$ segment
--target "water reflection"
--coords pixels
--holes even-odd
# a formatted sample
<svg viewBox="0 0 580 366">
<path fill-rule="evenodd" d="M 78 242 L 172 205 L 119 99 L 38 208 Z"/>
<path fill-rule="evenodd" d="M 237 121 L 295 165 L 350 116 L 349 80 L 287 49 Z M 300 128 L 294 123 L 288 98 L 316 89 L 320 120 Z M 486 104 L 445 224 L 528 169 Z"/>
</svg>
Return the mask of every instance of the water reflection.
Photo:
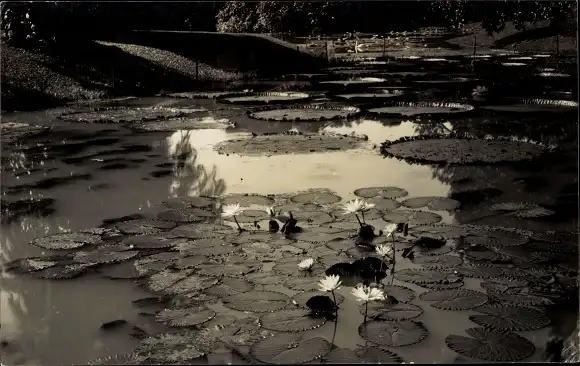
<svg viewBox="0 0 580 366">
<path fill-rule="evenodd" d="M 225 180 L 217 177 L 217 168 L 215 164 L 210 168 L 198 163 L 198 153 L 196 147 L 202 147 L 206 144 L 214 144 L 220 140 L 211 140 L 218 130 L 209 130 L 213 132 L 206 134 L 194 133 L 190 130 L 179 130 L 167 137 L 167 149 L 169 159 L 174 165 L 173 178 L 170 187 L 170 193 L 172 197 L 195 196 L 207 196 L 222 195 L 226 189 L 226 185 Z M 209 141 L 206 137 L 210 137 Z"/>
</svg>

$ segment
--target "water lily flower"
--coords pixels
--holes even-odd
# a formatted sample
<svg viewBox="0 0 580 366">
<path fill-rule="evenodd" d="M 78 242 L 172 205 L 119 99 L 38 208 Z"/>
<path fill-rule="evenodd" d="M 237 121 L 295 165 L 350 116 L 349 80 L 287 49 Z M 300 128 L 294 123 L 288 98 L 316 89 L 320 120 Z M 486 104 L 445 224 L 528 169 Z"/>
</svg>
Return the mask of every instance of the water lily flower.
<svg viewBox="0 0 580 366">
<path fill-rule="evenodd" d="M 329 292 L 333 292 L 335 290 L 339 289 L 341 284 L 340 277 L 337 275 L 333 275 L 329 276 L 326 276 L 322 279 L 320 281 L 318 285 L 319 285 L 321 291 Z"/>
<path fill-rule="evenodd" d="M 484 86 L 476 86 L 476 87 L 472 92 L 472 96 L 480 96 L 486 94 L 487 94 L 488 91 L 486 87 Z"/>
<path fill-rule="evenodd" d="M 383 245 L 378 245 L 375 249 L 376 253 L 380 256 L 384 258 L 385 257 L 391 257 L 394 252 L 392 247 L 391 246 Z"/>
<path fill-rule="evenodd" d="M 361 227 L 364 222 L 364 212 L 368 211 L 374 207 L 375 207 L 375 204 L 366 202 L 362 199 L 359 198 L 343 203 L 343 214 L 354 214 Z M 362 222 L 359 220 L 357 213 L 361 212 L 362 218 Z"/>
<path fill-rule="evenodd" d="M 311 270 L 311 269 L 314 264 L 314 259 L 312 258 L 307 258 L 299 263 L 298 266 L 301 270 Z"/>
<path fill-rule="evenodd" d="M 393 223 L 390 223 L 386 225 L 383 231 L 387 237 L 393 237 L 393 240 L 397 229 L 397 224 Z"/>
<path fill-rule="evenodd" d="M 357 301 L 364 301 L 365 305 L 364 324 L 367 320 L 368 308 L 368 301 L 380 301 L 385 299 L 385 295 L 383 291 L 377 288 L 366 286 L 359 284 L 352 290 L 352 294 L 355 296 Z"/>
<path fill-rule="evenodd" d="M 222 208 L 222 217 L 233 217 L 240 231 L 243 230 L 239 224 L 236 218 L 236 215 L 240 214 L 243 210 L 240 206 L 239 202 L 238 204 L 234 204 L 224 205 Z"/>
</svg>

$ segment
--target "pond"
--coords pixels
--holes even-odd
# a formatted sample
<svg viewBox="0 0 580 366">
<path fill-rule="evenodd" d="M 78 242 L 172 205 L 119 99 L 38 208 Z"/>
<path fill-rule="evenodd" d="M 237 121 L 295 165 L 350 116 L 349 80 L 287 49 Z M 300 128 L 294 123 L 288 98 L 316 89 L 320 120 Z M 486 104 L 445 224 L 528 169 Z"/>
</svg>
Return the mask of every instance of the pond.
<svg viewBox="0 0 580 366">
<path fill-rule="evenodd" d="M 79 103 L 44 111 L 2 115 L 2 253 L 1 324 L 3 364 L 273 363 L 541 361 L 549 335 L 568 337 L 577 324 L 578 198 L 576 66 L 564 59 L 529 57 L 516 69 L 506 65 L 507 55 L 482 58 L 455 57 L 451 62 L 424 62 L 420 59 L 357 64 L 337 70 L 240 85 L 235 92 L 202 92 Z M 352 292 L 360 282 L 387 297 L 368 302 L 368 311 Z M 334 292 L 322 292 L 317 283 L 327 275 L 338 275 L 343 284 Z M 300 90 L 288 90 L 289 79 L 302 80 Z M 561 76 L 551 78 L 540 72 L 548 67 Z M 370 207 L 353 207 L 353 199 L 363 199 Z M 311 269 L 300 269 L 300 262 L 313 258 Z M 394 259 L 379 251 L 394 249 Z M 224 218 L 223 209 L 235 213 Z"/>
</svg>

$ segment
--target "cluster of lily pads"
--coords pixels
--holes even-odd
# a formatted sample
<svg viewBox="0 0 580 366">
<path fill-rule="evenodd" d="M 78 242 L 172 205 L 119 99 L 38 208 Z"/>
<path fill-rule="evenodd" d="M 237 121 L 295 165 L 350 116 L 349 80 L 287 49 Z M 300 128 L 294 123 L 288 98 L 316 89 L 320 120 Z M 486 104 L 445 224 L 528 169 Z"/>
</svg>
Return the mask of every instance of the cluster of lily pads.
<svg viewBox="0 0 580 366">
<path fill-rule="evenodd" d="M 141 344 L 131 353 L 95 361 L 99 363 L 187 363 L 224 347 L 252 362 L 275 363 L 303 363 L 318 359 L 328 362 L 400 362 L 404 360 L 391 349 L 421 342 L 430 334 L 427 327 L 418 319 L 423 313 L 421 301 L 443 311 L 475 310 L 477 314 L 469 317 L 478 327 L 468 329 L 467 335 L 450 335 L 444 340 L 449 348 L 462 355 L 485 361 L 517 361 L 529 356 L 536 350 L 530 341 L 515 332 L 539 329 L 550 324 L 545 307 L 559 302 L 577 288 L 577 236 L 565 233 L 535 232 L 474 225 L 445 225 L 437 212 L 457 209 L 461 203 L 445 197 L 407 197 L 406 190 L 396 187 L 369 187 L 355 190 L 357 199 L 341 204 L 342 198 L 327 190 L 312 190 L 295 194 L 269 196 L 237 194 L 219 198 L 195 197 L 172 199 L 165 202 L 155 217 L 131 216 L 108 221 L 98 228 L 55 234 L 33 240 L 30 244 L 52 251 L 51 255 L 19 259 L 7 264 L 5 268 L 43 279 L 66 280 L 90 273 L 110 278 L 136 281 L 154 296 L 135 301 L 142 314 L 148 314 L 171 329 L 156 335 L 140 330 Z M 340 290 L 352 286 L 352 297 L 363 304 L 359 309 L 363 319 L 357 332 L 369 345 L 352 350 L 310 332 L 339 317 L 338 305 L 347 300 Z M 482 279 L 479 289 L 464 288 L 464 278 Z"/>
</svg>

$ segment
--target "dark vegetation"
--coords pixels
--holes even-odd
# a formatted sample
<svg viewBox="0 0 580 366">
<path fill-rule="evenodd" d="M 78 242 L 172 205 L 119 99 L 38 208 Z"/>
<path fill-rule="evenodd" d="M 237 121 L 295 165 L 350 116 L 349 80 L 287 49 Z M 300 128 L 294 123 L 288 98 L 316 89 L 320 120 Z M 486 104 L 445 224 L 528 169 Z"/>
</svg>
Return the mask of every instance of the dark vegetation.
<svg viewBox="0 0 580 366">
<path fill-rule="evenodd" d="M 517 1 L 478 2 L 456 1 L 406 2 L 398 1 L 341 1 L 293 2 L 257 1 L 136 3 L 122 2 L 3 2 L 1 10 L 2 53 L 2 110 L 19 110 L 49 106 L 64 101 L 110 97 L 118 95 L 146 95 L 164 90 L 181 91 L 196 89 L 224 88 L 227 81 L 257 76 L 269 77 L 283 73 L 318 68 L 324 61 L 277 39 L 287 35 L 300 36 L 333 34 L 356 31 L 381 34 L 392 31 L 402 31 L 431 26 L 459 28 L 468 23 L 477 22 L 490 34 L 502 31 L 508 22 L 521 31 L 534 22 L 545 20 L 548 25 L 531 36 L 543 37 L 555 34 L 568 34 L 575 29 L 576 7 L 574 2 Z M 194 33 L 150 32 L 155 30 L 190 32 Z M 273 33 L 276 38 L 249 33 Z M 515 34 L 513 40 L 507 39 L 499 42 L 507 43 L 519 40 Z"/>
</svg>

